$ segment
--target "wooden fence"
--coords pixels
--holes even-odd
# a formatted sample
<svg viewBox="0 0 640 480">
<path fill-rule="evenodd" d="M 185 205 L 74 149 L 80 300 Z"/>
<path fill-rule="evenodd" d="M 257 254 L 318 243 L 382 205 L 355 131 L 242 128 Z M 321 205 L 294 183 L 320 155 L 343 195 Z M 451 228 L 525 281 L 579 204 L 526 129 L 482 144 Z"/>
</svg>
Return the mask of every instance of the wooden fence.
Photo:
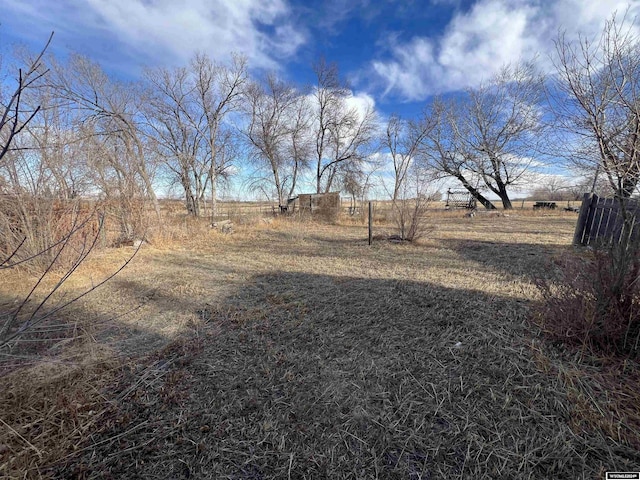
<svg viewBox="0 0 640 480">
<path fill-rule="evenodd" d="M 623 217 L 619 200 L 614 198 L 603 198 L 593 194 L 585 193 L 579 213 L 573 241 L 574 245 L 594 245 L 598 243 L 606 243 L 619 242 L 622 233 Z M 637 200 L 627 199 L 625 209 L 631 215 L 633 232 L 637 234 L 638 214 L 640 210 L 640 204 Z"/>
</svg>

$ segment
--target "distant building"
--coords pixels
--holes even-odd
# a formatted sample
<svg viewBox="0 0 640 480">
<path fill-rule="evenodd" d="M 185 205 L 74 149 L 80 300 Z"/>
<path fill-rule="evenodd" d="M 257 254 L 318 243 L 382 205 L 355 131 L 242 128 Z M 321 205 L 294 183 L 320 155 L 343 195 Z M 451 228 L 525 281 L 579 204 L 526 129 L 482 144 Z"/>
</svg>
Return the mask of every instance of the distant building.
<svg viewBox="0 0 640 480">
<path fill-rule="evenodd" d="M 289 211 L 298 212 L 303 215 L 309 215 L 316 216 L 328 221 L 336 221 L 339 216 L 341 208 L 340 192 L 331 192 L 323 194 L 301 194 L 293 200 L 293 206 L 289 205 Z"/>
</svg>

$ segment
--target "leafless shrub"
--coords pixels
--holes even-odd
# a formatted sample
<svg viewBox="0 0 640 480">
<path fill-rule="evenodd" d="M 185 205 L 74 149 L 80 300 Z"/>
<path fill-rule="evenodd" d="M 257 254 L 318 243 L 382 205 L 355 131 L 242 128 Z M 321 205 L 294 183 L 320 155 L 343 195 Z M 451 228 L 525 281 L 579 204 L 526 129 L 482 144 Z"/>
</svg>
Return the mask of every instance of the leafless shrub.
<svg viewBox="0 0 640 480">
<path fill-rule="evenodd" d="M 400 240 L 412 242 L 424 236 L 427 232 L 429 227 L 426 218 L 427 209 L 430 202 L 430 197 L 423 195 L 419 195 L 411 199 L 397 199 L 393 204 L 393 220 L 399 232 Z"/>
<path fill-rule="evenodd" d="M 429 224 L 426 220 L 427 209 L 434 197 L 432 191 L 430 194 L 431 178 L 427 171 L 414 164 L 408 169 L 407 176 L 403 181 L 401 185 L 401 193 L 391 202 L 391 218 L 397 227 L 400 240 L 405 241 L 413 241 L 418 239 L 426 234 L 429 228 Z"/>
<path fill-rule="evenodd" d="M 122 198 L 105 203 L 105 216 L 106 218 L 105 227 L 107 231 L 104 236 L 105 242 L 105 246 L 116 246 L 124 244 L 129 244 L 138 239 L 145 238 L 145 234 L 149 229 L 151 224 L 149 204 L 144 198 L 135 197 L 133 198 Z M 157 226 L 156 230 L 161 229 L 161 226 Z"/>
<path fill-rule="evenodd" d="M 30 251 L 23 252 L 24 247 L 28 245 L 26 236 L 0 264 L 0 270 L 14 269 L 35 262 L 41 262 L 45 266 L 28 293 L 13 305 L 5 306 L 0 313 L 2 320 L 0 327 L 0 352 L 13 349 L 26 334 L 36 331 L 39 326 L 48 319 L 53 318 L 61 311 L 73 304 L 111 279 L 129 264 L 139 250 L 140 245 L 118 269 L 99 282 L 92 285 L 80 293 L 67 297 L 57 298 L 56 294 L 96 247 L 100 237 L 104 217 L 101 212 L 95 211 L 86 217 L 75 216 L 67 231 L 58 241 L 43 249 L 34 253 Z M 90 235 L 85 227 L 97 218 L 99 219 L 98 227 Z M 60 259 L 67 256 L 67 263 L 62 266 Z M 44 333 L 46 338 L 47 328 L 36 333 Z M 49 259 L 45 262 L 41 259 Z"/>
<path fill-rule="evenodd" d="M 596 353 L 615 354 L 636 357 L 640 349 L 640 265 L 638 242 L 634 241 L 631 245 L 616 244 L 608 247 L 601 246 L 583 256 L 571 257 L 561 264 L 559 278 L 555 281 L 547 279 L 538 279 L 536 283 L 543 299 L 534 313 L 535 322 L 546 332 L 562 341 Z"/>
<path fill-rule="evenodd" d="M 6 195 L 0 198 L 0 228 L 4 234 L 0 242 L 0 250 L 5 258 L 11 258 L 13 263 L 20 263 L 29 270 L 41 272 L 49 267 L 55 258 L 54 270 L 72 264 L 75 256 L 89 238 L 98 232 L 100 220 L 99 215 L 87 202 L 73 201 L 58 201 L 26 195 Z M 62 252 L 57 252 L 56 248 L 66 241 L 66 249 Z"/>
<path fill-rule="evenodd" d="M 412 241 L 417 239 L 425 233 L 425 225 L 424 218 L 431 196 L 426 194 L 431 179 L 422 163 L 416 161 L 416 156 L 422 143 L 434 127 L 433 121 L 429 119 L 418 122 L 408 122 L 396 116 L 392 116 L 388 122 L 385 134 L 382 139 L 382 144 L 389 149 L 394 169 L 393 182 L 393 187 L 387 190 L 392 201 L 392 218 L 398 229 L 400 240 L 405 241 Z"/>
</svg>

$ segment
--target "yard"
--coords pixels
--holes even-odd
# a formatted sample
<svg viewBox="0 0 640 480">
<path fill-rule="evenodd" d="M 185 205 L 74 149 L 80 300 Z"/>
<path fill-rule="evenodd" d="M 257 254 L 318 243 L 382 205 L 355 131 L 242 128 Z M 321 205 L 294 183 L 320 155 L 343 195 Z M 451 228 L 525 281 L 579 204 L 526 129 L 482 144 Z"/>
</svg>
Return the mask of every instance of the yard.
<svg viewBox="0 0 640 480">
<path fill-rule="evenodd" d="M 576 218 L 571 212 L 515 212 L 508 216 L 481 215 L 468 219 L 459 212 L 430 214 L 428 235 L 414 245 L 385 241 L 390 225 L 375 225 L 376 242 L 368 247 L 366 226 L 351 221 L 333 225 L 278 219 L 239 226 L 228 236 L 195 224 L 171 239 L 144 245 L 128 268 L 66 313 L 64 336 L 27 348 L 40 351 L 38 361 L 4 359 L 0 388 L 0 475 L 9 478 L 166 478 L 293 479 L 302 478 L 495 479 L 604 478 L 605 470 L 640 471 L 639 374 L 637 363 L 592 357 L 547 339 L 530 320 L 530 309 L 539 298 L 534 279 L 553 275 L 555 265 L 574 252 L 571 242 Z M 116 268 L 132 251 L 127 247 L 99 252 L 66 284 L 68 295 Z M 27 289 L 31 278 L 22 274 L 0 279 L 0 301 L 11 302 L 13 293 Z"/>
</svg>

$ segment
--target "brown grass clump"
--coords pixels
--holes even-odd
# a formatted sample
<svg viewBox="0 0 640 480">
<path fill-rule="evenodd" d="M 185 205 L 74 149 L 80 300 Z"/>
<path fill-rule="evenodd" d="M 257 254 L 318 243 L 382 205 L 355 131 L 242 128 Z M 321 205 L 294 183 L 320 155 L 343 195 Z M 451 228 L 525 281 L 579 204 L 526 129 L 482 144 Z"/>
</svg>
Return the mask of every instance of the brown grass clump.
<svg viewBox="0 0 640 480">
<path fill-rule="evenodd" d="M 640 383 L 638 365 L 610 358 L 597 359 L 597 367 L 586 365 L 579 368 L 560 369 L 558 374 L 563 376 L 572 405 L 572 429 L 587 436 L 602 436 L 613 441 L 614 450 L 622 451 L 627 450 L 640 452 L 640 413 L 638 409 L 638 398 L 637 387 Z"/>
<path fill-rule="evenodd" d="M 4 478 L 39 478 L 43 466 L 62 458 L 79 446 L 91 431 L 98 429 L 110 406 L 99 392 L 112 382 L 117 371 L 117 364 L 109 355 L 99 351 L 82 350 L 83 357 L 42 359 L 34 366 L 25 368 L 0 378 L 2 386 L 0 397 L 0 475 Z"/>
<path fill-rule="evenodd" d="M 184 214 L 166 214 L 162 226 L 157 226 L 149 231 L 145 236 L 149 243 L 156 248 L 174 248 L 179 246 L 196 242 L 203 242 L 210 238 L 212 232 L 211 221 L 206 218 L 192 216 Z"/>
<path fill-rule="evenodd" d="M 624 265 L 624 271 L 620 272 L 619 252 L 599 249 L 580 256 L 568 255 L 559 263 L 559 279 L 539 278 L 536 283 L 543 297 L 534 314 L 535 321 L 546 333 L 568 344 L 578 346 L 597 355 L 619 355 L 636 357 L 640 351 L 640 284 L 637 280 L 640 276 L 640 260 L 634 254 L 630 259 L 629 265 Z"/>
</svg>

